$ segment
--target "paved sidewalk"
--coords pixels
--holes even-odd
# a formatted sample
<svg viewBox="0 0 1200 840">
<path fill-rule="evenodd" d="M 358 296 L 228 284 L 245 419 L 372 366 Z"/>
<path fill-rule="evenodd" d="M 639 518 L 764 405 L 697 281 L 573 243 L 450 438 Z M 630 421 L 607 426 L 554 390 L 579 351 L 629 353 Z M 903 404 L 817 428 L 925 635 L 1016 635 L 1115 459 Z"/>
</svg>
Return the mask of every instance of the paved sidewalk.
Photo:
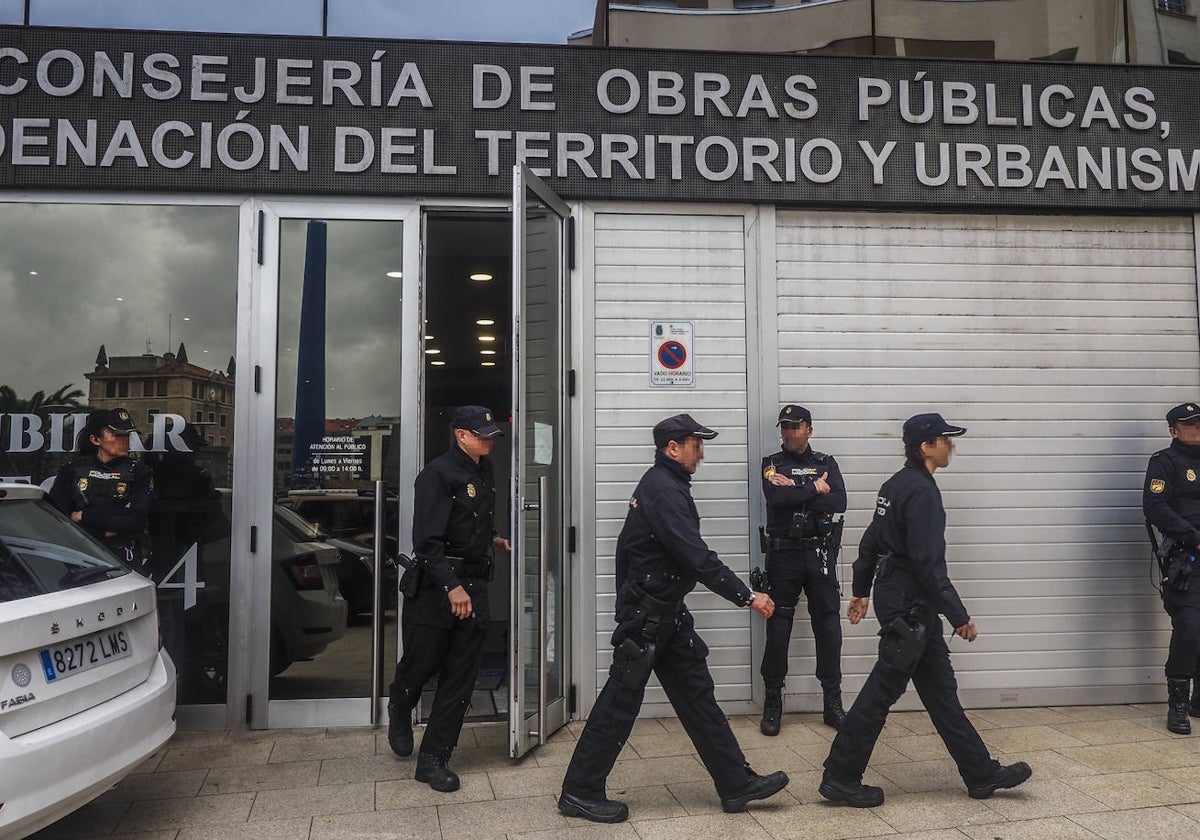
<svg viewBox="0 0 1200 840">
<path fill-rule="evenodd" d="M 786 791 L 742 814 L 724 815 L 712 787 L 677 719 L 640 719 L 610 781 L 609 794 L 629 801 L 631 821 L 617 826 L 598 826 L 558 814 L 554 799 L 581 724 L 573 724 L 519 763 L 505 757 L 507 728 L 493 724 L 467 727 L 451 765 L 463 778 L 460 791 L 442 795 L 412 780 L 414 759 L 398 760 L 389 751 L 383 731 L 366 728 L 235 733 L 180 733 L 140 770 L 91 805 L 35 836 L 40 838 L 114 837 L 177 840 L 240 838 L 356 838 L 576 840 L 712 840 L 887 837 L 913 840 L 1127 838 L 1191 838 L 1200 835 L 1200 736 L 1174 737 L 1164 730 L 1165 705 L 980 710 L 969 713 L 989 746 L 1005 763 L 1022 759 L 1033 765 L 1034 777 L 1022 787 L 979 802 L 968 797 L 940 741 L 923 711 L 891 715 L 865 781 L 883 786 L 888 799 L 879 809 L 859 810 L 828 805 L 816 791 L 832 732 L 814 715 L 785 715 L 782 735 L 769 739 L 758 733 L 757 718 L 737 717 L 730 720 L 752 765 L 761 772 L 785 769 L 792 779 Z"/>
</svg>

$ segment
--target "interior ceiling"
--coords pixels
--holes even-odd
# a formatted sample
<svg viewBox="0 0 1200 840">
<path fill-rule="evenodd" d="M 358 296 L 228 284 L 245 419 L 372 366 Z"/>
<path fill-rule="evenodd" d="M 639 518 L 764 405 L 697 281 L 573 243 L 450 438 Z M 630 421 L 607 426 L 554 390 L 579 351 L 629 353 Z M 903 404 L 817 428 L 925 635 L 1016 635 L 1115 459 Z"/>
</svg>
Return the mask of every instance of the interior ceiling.
<svg viewBox="0 0 1200 840">
<path fill-rule="evenodd" d="M 431 401 L 434 405 L 485 404 L 503 416 L 508 413 L 511 364 L 511 221 L 508 213 L 431 213 L 426 220 L 425 257 L 425 334 L 424 349 L 435 349 L 441 352 L 425 355 L 425 370 Z M 470 274 L 481 272 L 493 275 L 493 280 L 484 282 L 471 281 Z M 493 318 L 494 326 L 477 326 L 477 319 Z M 495 336 L 494 342 L 480 342 L 479 335 Z M 483 349 L 495 349 L 495 355 L 480 354 Z M 483 361 L 495 361 L 494 367 L 482 367 Z M 433 365 L 434 360 L 445 361 L 445 365 Z"/>
</svg>

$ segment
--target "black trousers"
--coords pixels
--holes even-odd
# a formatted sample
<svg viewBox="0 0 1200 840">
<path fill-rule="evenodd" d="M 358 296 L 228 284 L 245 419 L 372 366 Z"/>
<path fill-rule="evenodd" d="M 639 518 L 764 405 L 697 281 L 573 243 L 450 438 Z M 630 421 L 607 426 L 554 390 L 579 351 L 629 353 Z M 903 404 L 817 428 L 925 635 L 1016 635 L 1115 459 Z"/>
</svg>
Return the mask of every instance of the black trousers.
<svg viewBox="0 0 1200 840">
<path fill-rule="evenodd" d="M 706 663 L 707 647 L 695 632 L 691 615 L 684 609 L 676 623 L 664 624 L 660 627 L 653 669 L 714 783 L 719 796 L 726 797 L 738 791 L 749 781 L 751 772 L 726 718 L 716 703 L 713 682 Z M 586 798 L 605 798 L 606 780 L 628 738 L 644 698 L 645 684 L 632 688 L 624 686 L 610 677 L 605 684 L 580 736 L 563 781 L 563 792 Z"/>
<path fill-rule="evenodd" d="M 396 696 L 410 698 L 414 706 L 419 700 L 423 686 L 436 673 L 438 679 L 432 707 L 420 748 L 421 753 L 449 757 L 457 743 L 481 665 L 489 616 L 487 582 L 482 580 L 463 580 L 462 584 L 472 599 L 473 615 L 463 621 L 451 616 L 445 593 L 429 587 L 423 588 L 416 599 L 406 599 L 402 619 L 403 654 L 395 669 Z"/>
<path fill-rule="evenodd" d="M 1182 592 L 1166 589 L 1163 594 L 1164 606 L 1172 621 L 1172 631 L 1168 656 L 1165 666 L 1165 674 L 1168 679 L 1200 679 L 1200 581 L 1192 580 L 1188 590 Z"/>
<path fill-rule="evenodd" d="M 788 671 L 788 649 L 793 628 L 795 609 L 802 591 L 806 596 L 807 606 L 815 643 L 816 657 L 816 676 L 824 690 L 838 689 L 841 684 L 840 660 L 842 637 L 840 621 L 840 598 L 835 568 L 832 563 L 823 564 L 817 551 L 791 550 L 777 550 L 770 553 L 768 575 L 776 610 L 766 624 L 766 642 L 760 671 L 767 691 L 775 691 L 783 687 Z"/>
<path fill-rule="evenodd" d="M 911 680 L 943 741 L 956 764 L 960 775 L 968 787 L 989 779 L 998 766 L 962 708 L 957 696 L 957 685 L 940 619 L 934 617 L 922 655 L 912 671 L 900 671 L 878 660 L 838 731 L 824 765 L 829 774 L 843 782 L 860 783 L 891 706 L 902 696 Z"/>
</svg>

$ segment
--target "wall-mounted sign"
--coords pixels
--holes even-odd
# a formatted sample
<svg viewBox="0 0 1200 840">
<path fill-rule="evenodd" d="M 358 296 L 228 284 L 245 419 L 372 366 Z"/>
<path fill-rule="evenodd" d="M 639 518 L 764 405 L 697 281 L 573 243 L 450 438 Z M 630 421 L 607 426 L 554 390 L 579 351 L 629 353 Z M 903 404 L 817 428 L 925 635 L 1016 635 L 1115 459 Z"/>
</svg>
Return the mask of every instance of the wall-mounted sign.
<svg viewBox="0 0 1200 840">
<path fill-rule="evenodd" d="M 694 385 L 693 322 L 665 322 L 655 321 L 650 324 L 650 386 L 665 386 L 690 387 Z"/>
</svg>

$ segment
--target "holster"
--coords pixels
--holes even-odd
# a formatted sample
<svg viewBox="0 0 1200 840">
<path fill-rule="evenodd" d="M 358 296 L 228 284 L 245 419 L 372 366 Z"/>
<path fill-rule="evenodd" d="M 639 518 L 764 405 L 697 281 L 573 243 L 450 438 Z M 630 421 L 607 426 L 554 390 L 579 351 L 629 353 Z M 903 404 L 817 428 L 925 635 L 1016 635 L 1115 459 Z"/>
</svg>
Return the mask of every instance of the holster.
<svg viewBox="0 0 1200 840">
<path fill-rule="evenodd" d="M 1194 564 L 1195 558 L 1190 552 L 1182 552 L 1173 555 L 1170 559 L 1164 579 L 1164 586 L 1172 591 L 1183 592 L 1189 590 L 1190 578 Z"/>
<path fill-rule="evenodd" d="M 887 625 L 880 629 L 879 659 L 883 664 L 903 672 L 910 672 L 914 670 L 921 657 L 927 638 L 927 625 L 921 621 L 915 611 L 911 611 L 907 614 L 896 618 Z"/>
<path fill-rule="evenodd" d="M 643 688 L 648 680 L 654 665 L 660 619 L 655 616 L 648 616 L 639 633 L 640 642 L 632 637 L 625 637 L 614 649 L 613 658 L 609 677 L 625 688 L 636 690 Z"/>
<path fill-rule="evenodd" d="M 407 599 L 415 599 L 422 584 L 424 573 L 419 561 L 413 563 L 405 569 L 399 580 L 398 586 L 400 594 Z"/>
<path fill-rule="evenodd" d="M 770 594 L 771 590 L 769 575 L 766 569 L 755 567 L 749 572 L 749 581 L 752 591 Z"/>
</svg>

